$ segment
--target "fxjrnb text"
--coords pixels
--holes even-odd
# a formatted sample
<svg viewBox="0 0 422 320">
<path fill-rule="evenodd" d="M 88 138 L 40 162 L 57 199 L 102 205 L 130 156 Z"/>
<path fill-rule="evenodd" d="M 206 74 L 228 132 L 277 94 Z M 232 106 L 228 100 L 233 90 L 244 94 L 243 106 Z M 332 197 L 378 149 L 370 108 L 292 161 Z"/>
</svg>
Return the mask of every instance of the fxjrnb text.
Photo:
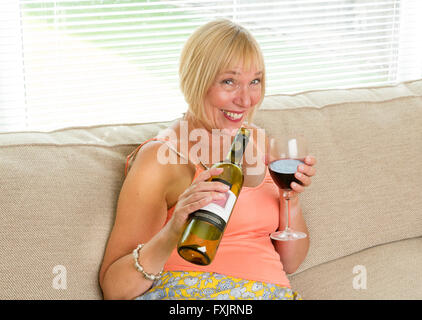
<svg viewBox="0 0 422 320">
<path fill-rule="evenodd" d="M 217 304 L 212 307 L 214 308 L 207 308 L 200 306 L 181 306 L 177 304 L 175 307 L 170 307 L 169 314 L 172 315 L 195 315 L 199 318 L 202 314 L 207 313 L 211 313 L 211 312 L 215 315 L 221 315 L 225 316 L 234 315 L 252 315 L 253 311 L 252 305 L 219 305 Z"/>
</svg>

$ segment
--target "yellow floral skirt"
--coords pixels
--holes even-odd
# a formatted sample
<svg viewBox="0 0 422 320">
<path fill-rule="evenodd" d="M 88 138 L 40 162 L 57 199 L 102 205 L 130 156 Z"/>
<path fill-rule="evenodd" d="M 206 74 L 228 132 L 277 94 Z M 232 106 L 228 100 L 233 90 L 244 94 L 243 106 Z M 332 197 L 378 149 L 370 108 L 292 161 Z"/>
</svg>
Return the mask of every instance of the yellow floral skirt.
<svg viewBox="0 0 422 320">
<path fill-rule="evenodd" d="M 134 300 L 232 300 L 302 300 L 299 294 L 287 287 L 267 283 L 236 278 L 215 273 L 203 272 L 196 272 L 166 271 L 159 280 L 155 281 L 151 289 Z"/>
</svg>

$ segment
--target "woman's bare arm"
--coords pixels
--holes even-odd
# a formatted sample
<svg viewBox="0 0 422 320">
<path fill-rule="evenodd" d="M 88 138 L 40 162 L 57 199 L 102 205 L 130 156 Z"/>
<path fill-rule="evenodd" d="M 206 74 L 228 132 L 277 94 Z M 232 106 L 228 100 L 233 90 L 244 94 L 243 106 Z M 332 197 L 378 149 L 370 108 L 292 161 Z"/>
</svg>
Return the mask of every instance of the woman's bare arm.
<svg viewBox="0 0 422 320">
<path fill-rule="evenodd" d="M 172 173 L 170 169 L 156 161 L 156 155 L 161 143 L 147 143 L 135 160 L 123 184 L 118 200 L 115 223 L 108 241 L 99 276 L 99 281 L 105 299 L 130 299 L 143 293 L 152 285 L 152 281 L 147 280 L 135 269 L 132 252 L 139 243 L 146 243 L 139 255 L 139 261 L 148 273 L 158 273 L 166 262 L 177 240 L 177 236 L 173 234 L 166 228 L 160 231 L 165 222 L 167 211 L 166 196 Z"/>
<path fill-rule="evenodd" d="M 175 247 L 190 213 L 223 196 L 222 193 L 227 192 L 227 186 L 219 182 L 206 182 L 213 175 L 220 174 L 222 169 L 214 168 L 205 171 L 198 175 L 197 179 L 192 184 L 193 173 L 191 177 L 177 165 L 160 165 L 156 159 L 157 153 L 160 145 L 152 144 L 148 146 L 144 146 L 142 151 L 138 156 L 124 183 L 119 197 L 115 223 L 109 239 L 99 277 L 99 281 L 105 299 L 132 299 L 146 292 L 152 286 L 152 281 L 145 279 L 142 274 L 135 269 L 132 252 L 138 244 L 145 243 L 144 247 L 140 250 L 138 260 L 146 272 L 156 274 L 162 269 Z M 177 202 L 171 219 L 165 224 L 167 217 L 167 209 L 172 202 Z"/>
</svg>

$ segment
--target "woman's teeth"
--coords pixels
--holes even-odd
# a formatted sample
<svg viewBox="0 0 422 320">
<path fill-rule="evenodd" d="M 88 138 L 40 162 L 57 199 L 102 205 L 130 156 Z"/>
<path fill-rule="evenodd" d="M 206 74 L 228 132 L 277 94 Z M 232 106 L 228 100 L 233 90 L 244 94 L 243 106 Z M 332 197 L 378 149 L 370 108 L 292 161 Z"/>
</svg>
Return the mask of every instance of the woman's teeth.
<svg viewBox="0 0 422 320">
<path fill-rule="evenodd" d="M 223 110 L 222 111 L 223 113 L 229 117 L 235 120 L 240 119 L 243 115 L 243 113 L 234 113 Z"/>
</svg>

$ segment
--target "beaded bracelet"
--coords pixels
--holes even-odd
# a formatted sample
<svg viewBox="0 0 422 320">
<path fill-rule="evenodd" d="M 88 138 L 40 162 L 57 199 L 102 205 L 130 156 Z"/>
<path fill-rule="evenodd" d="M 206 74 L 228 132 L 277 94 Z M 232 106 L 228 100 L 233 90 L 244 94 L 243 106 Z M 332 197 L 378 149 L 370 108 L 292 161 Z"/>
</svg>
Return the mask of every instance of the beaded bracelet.
<svg viewBox="0 0 422 320">
<path fill-rule="evenodd" d="M 163 269 L 157 274 L 156 275 L 145 272 L 143 267 L 139 264 L 138 259 L 139 254 L 138 256 L 139 250 L 145 245 L 143 244 L 139 244 L 136 249 L 133 250 L 133 255 L 135 262 L 135 267 L 138 271 L 142 273 L 145 279 L 153 281 L 160 279 L 163 271 Z"/>
</svg>

